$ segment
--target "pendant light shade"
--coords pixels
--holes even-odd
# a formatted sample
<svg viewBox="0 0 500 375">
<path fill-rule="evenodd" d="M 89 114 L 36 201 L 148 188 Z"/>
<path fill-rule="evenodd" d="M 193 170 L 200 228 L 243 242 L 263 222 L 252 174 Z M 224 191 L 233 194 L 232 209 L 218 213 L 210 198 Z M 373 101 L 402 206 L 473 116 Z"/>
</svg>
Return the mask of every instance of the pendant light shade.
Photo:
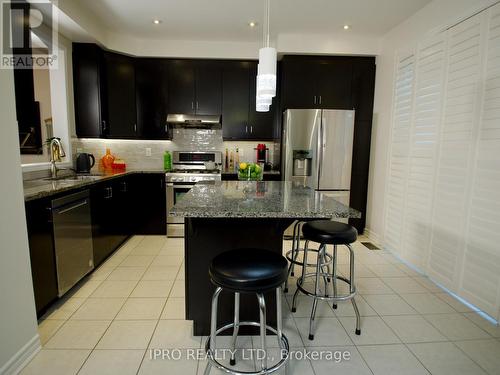
<svg viewBox="0 0 500 375">
<path fill-rule="evenodd" d="M 261 97 L 270 98 L 276 96 L 276 77 L 277 57 L 277 53 L 275 48 L 268 47 L 264 47 L 259 50 L 259 60 L 257 80 L 257 97 Z"/>
<path fill-rule="evenodd" d="M 256 112 L 269 112 L 270 108 L 270 106 L 268 105 L 261 104 L 257 104 L 256 107 Z"/>
</svg>

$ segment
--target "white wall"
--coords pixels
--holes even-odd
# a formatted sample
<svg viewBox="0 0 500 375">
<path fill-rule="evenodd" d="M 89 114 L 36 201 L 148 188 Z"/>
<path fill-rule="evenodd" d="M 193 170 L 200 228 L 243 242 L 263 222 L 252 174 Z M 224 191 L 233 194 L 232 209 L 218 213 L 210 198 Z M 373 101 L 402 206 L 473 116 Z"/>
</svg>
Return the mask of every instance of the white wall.
<svg viewBox="0 0 500 375">
<path fill-rule="evenodd" d="M 72 161 L 71 138 L 75 133 L 75 120 L 74 111 L 73 88 L 72 55 L 72 42 L 60 34 L 58 35 L 59 53 L 58 69 L 49 70 L 50 84 L 51 114 L 53 125 L 53 136 L 61 138 L 66 155 L 62 163 L 57 164 L 59 168 L 68 167 L 72 167 Z M 28 158 L 24 156 L 21 159 L 24 172 L 47 170 L 50 166 L 48 154 L 44 149 L 44 154 L 40 159 Z M 42 117 L 42 127 L 46 127 L 44 126 Z M 45 143 L 45 137 L 41 140 Z"/>
<path fill-rule="evenodd" d="M 31 273 L 25 214 L 24 209 L 24 201 L 17 125 L 16 121 L 13 74 L 11 70 L 0 69 L 0 112 L 2 116 L 2 124 L 0 128 L 0 173 L 2 180 L 0 187 L 0 260 L 0 374 L 6 374 L 11 373 L 32 353 L 40 347 L 37 328 Z"/>
<path fill-rule="evenodd" d="M 414 45 L 416 41 L 421 40 L 426 35 L 436 30 L 445 28 L 454 24 L 462 19 L 487 6 L 496 2 L 495 0 L 478 0 L 473 2 L 469 0 L 435 0 L 385 35 L 381 42 L 380 53 L 377 57 L 377 66 L 373 125 L 367 212 L 367 226 L 368 232 L 376 242 L 382 243 L 384 230 L 384 201 L 391 119 L 395 54 L 398 50 Z"/>
</svg>

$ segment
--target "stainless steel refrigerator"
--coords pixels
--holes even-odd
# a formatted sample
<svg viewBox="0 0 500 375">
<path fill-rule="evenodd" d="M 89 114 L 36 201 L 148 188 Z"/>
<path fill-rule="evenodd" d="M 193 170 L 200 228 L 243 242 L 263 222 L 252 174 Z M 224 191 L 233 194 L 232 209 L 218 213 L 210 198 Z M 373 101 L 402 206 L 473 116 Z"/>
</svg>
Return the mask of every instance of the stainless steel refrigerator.
<svg viewBox="0 0 500 375">
<path fill-rule="evenodd" d="M 283 123 L 282 172 L 285 180 L 299 182 L 313 189 L 322 191 L 349 206 L 353 143 L 354 122 L 355 112 L 350 110 L 295 109 L 290 109 L 284 112 Z"/>
</svg>

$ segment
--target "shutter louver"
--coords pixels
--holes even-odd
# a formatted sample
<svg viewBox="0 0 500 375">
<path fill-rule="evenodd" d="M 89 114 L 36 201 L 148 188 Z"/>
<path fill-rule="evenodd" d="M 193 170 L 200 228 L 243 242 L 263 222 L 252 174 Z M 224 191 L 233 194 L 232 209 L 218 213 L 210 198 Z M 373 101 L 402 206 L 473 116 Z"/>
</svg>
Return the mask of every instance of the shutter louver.
<svg viewBox="0 0 500 375">
<path fill-rule="evenodd" d="M 476 112 L 481 74 L 481 15 L 477 15 L 448 30 L 448 57 L 445 96 L 444 115 L 441 128 L 440 146 L 434 204 L 432 240 L 428 265 L 428 275 L 450 289 L 457 292 L 463 259 L 465 226 L 466 222 L 468 189 L 472 171 L 471 159 L 474 149 L 474 128 L 476 124 Z"/>
<path fill-rule="evenodd" d="M 476 159 L 476 166 L 469 211 L 468 232 L 465 254 L 461 292 L 467 299 L 485 311 L 497 311 L 500 304 L 500 157 L 500 6 L 495 6 L 491 11 L 489 20 L 486 53 L 486 70 L 484 82 L 484 89 Z"/>
<path fill-rule="evenodd" d="M 408 161 L 408 151 L 410 136 L 413 93 L 414 78 L 415 72 L 415 57 L 413 53 L 399 58 L 395 80 L 393 124 L 391 139 L 391 156 L 388 179 L 385 239 L 388 247 L 393 251 L 399 253 L 401 249 L 401 235 L 403 226 L 404 204 L 407 177 Z"/>
</svg>

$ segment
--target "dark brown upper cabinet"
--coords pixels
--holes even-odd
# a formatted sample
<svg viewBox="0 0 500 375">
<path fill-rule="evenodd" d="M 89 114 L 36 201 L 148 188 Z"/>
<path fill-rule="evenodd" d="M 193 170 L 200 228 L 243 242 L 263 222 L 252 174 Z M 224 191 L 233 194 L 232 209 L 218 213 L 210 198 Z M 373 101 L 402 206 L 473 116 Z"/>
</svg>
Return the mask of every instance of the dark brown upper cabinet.
<svg viewBox="0 0 500 375">
<path fill-rule="evenodd" d="M 223 68 L 222 91 L 223 95 L 222 100 L 222 127 L 224 139 L 238 139 L 247 135 L 248 126 L 250 95 L 250 82 L 249 75 L 251 62 L 230 61 L 232 62 L 226 62 Z"/>
<path fill-rule="evenodd" d="M 222 107 L 222 71 L 220 62 L 207 60 L 209 61 L 200 61 L 196 62 L 196 96 L 195 109 L 197 114 L 204 115 L 221 115 Z"/>
<path fill-rule="evenodd" d="M 275 111 L 277 107 L 275 98 L 269 112 L 255 112 L 257 62 L 253 61 L 231 61 L 224 64 L 223 72 L 222 87 L 223 98 L 222 103 L 222 118 L 223 138 L 230 140 L 262 140 L 273 139 L 275 135 L 274 120 Z"/>
<path fill-rule="evenodd" d="M 283 109 L 293 108 L 298 109 L 311 108 L 334 109 L 352 109 L 352 57 L 330 57 L 284 56 L 282 63 L 282 94 L 283 92 L 282 105 Z"/>
<path fill-rule="evenodd" d="M 169 134 L 166 122 L 166 118 L 168 110 L 168 60 L 163 59 L 145 58 L 138 58 L 135 63 L 136 95 L 137 127 L 141 138 L 148 139 L 169 139 Z"/>
<path fill-rule="evenodd" d="M 85 137 L 98 138 L 104 136 L 105 127 L 106 123 L 102 113 L 101 80 L 102 56 L 102 51 L 96 44 L 80 43 L 73 43 L 73 78 L 76 132 L 78 137 Z"/>
<path fill-rule="evenodd" d="M 134 58 L 120 54 L 105 51 L 104 54 L 104 76 L 105 82 L 104 89 L 106 102 L 105 111 L 105 117 L 107 118 L 106 131 L 106 135 L 111 138 L 134 138 L 139 136 L 136 117 L 136 102 Z"/>
<path fill-rule="evenodd" d="M 195 114 L 195 77 L 196 73 L 194 64 L 188 60 L 172 60 L 169 64 L 169 72 L 168 76 L 169 88 L 169 104 L 168 108 L 170 113 Z"/>
<path fill-rule="evenodd" d="M 209 115 L 220 115 L 222 108 L 222 79 L 220 63 L 213 61 L 191 60 L 171 60 L 169 70 L 169 113 L 175 113 Z"/>
</svg>

